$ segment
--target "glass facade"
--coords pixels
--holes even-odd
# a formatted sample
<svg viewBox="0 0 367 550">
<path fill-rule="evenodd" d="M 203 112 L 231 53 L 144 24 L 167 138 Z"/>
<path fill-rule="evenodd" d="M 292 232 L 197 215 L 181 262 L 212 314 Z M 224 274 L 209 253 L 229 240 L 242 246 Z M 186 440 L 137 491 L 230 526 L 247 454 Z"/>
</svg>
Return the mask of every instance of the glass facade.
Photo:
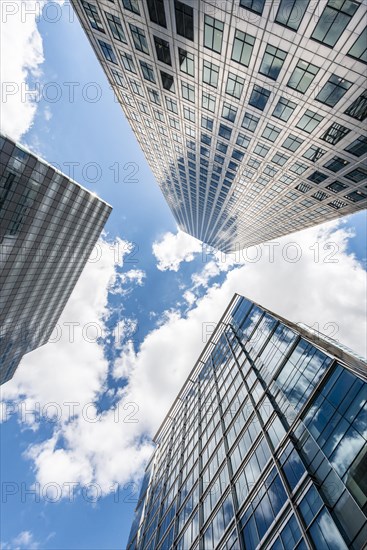
<svg viewBox="0 0 367 550">
<path fill-rule="evenodd" d="M 155 438 L 156 450 L 146 470 L 128 544 L 127 550 L 209 550 L 302 549 L 331 550 L 362 549 L 366 540 L 367 526 L 367 490 L 365 479 L 367 452 L 367 365 L 355 355 L 338 346 L 336 342 L 300 325 L 290 323 L 243 297 L 235 295 L 211 337 Z"/>
<path fill-rule="evenodd" d="M 23 355 L 47 342 L 68 299 L 88 259 L 110 213 L 112 207 L 34 155 L 4 136 L 0 136 L 0 385 L 12 377 Z"/>
<path fill-rule="evenodd" d="M 227 252 L 263 242 L 367 207 L 366 150 L 366 97 L 362 92 L 366 86 L 366 3 L 353 0 L 324 0 L 320 2 L 305 0 L 282 0 L 274 3 L 261 0 L 184 0 L 123 0 L 72 0 L 73 5 L 180 228 L 206 243 Z M 350 167 L 337 174 L 343 187 L 330 193 L 333 175 L 327 172 L 325 181 L 313 182 L 309 176 L 337 155 Z M 203 137 L 201 131 L 201 119 L 211 113 L 211 123 Z M 276 128 L 267 147 L 260 141 L 272 126 Z M 173 97 L 175 102 L 174 121 L 166 101 Z M 345 176 L 352 170 L 358 170 L 359 182 Z M 222 119 L 230 101 L 231 113 L 224 126 Z M 285 156 L 281 148 L 290 141 L 294 144 Z M 116 79 L 117 64 L 123 78 Z M 193 117 L 184 117 L 188 109 L 192 109 Z M 137 79 L 129 78 L 133 69 Z M 275 173 L 273 163 L 279 165 Z"/>
</svg>

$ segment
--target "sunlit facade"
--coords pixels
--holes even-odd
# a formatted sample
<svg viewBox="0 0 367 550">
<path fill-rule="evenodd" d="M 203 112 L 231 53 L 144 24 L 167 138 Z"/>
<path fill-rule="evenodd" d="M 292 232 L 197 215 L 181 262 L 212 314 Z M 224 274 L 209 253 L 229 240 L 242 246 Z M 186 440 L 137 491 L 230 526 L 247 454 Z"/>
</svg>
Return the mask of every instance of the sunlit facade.
<svg viewBox="0 0 367 550">
<path fill-rule="evenodd" d="M 112 207 L 9 138 L 0 135 L 0 384 L 11 379 L 23 355 L 47 342 L 109 216 Z"/>
<path fill-rule="evenodd" d="M 155 437 L 157 448 L 146 470 L 129 540 L 126 550 L 253 550 L 257 549 L 286 550 L 300 549 L 333 550 L 362 549 L 367 539 L 367 489 L 365 478 L 367 459 L 367 423 L 366 419 L 367 367 L 363 360 L 331 339 L 287 321 L 237 294 L 229 305 Z"/>
<path fill-rule="evenodd" d="M 367 115 L 366 74 L 367 53 L 366 2 L 351 0 L 280 0 L 276 2 L 257 0 L 72 0 L 73 6 L 176 219 L 182 229 L 201 240 L 226 252 L 257 244 L 365 208 L 367 204 L 366 169 L 367 137 L 365 121 Z"/>
</svg>

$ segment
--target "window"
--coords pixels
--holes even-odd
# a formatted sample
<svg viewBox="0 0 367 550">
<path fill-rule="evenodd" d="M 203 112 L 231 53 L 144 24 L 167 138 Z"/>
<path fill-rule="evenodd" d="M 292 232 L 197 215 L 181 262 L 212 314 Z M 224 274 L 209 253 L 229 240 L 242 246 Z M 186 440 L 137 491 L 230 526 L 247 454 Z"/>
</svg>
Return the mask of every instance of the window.
<svg viewBox="0 0 367 550">
<path fill-rule="evenodd" d="M 134 25 L 130 24 L 130 28 L 135 47 L 138 50 L 144 53 L 149 54 L 149 51 L 148 46 L 144 32 L 139 28 Z"/>
<path fill-rule="evenodd" d="M 170 91 L 174 93 L 175 91 L 174 83 L 174 79 L 173 76 L 165 72 L 161 71 L 160 70 L 162 85 L 164 89 Z"/>
<path fill-rule="evenodd" d="M 264 110 L 269 97 L 271 92 L 268 90 L 257 85 L 254 85 L 254 87 L 249 100 L 249 105 L 250 105 L 262 111 Z"/>
<path fill-rule="evenodd" d="M 194 27 L 193 8 L 177 0 L 175 0 L 175 8 L 176 28 L 177 34 L 186 38 L 193 41 Z"/>
<path fill-rule="evenodd" d="M 275 142 L 281 131 L 281 129 L 271 124 L 267 124 L 262 134 L 262 137 L 272 142 Z"/>
<path fill-rule="evenodd" d="M 329 0 L 311 36 L 311 38 L 333 48 L 340 37 L 359 6 L 359 3 L 352 0 Z"/>
<path fill-rule="evenodd" d="M 337 156 L 335 156 L 327 162 L 324 166 L 326 168 L 332 171 L 333 172 L 337 172 L 349 164 L 350 163 L 346 160 Z"/>
<path fill-rule="evenodd" d="M 152 66 L 145 62 L 140 60 L 140 64 L 144 78 L 149 81 L 154 82 L 155 82 L 155 80 L 154 71 Z"/>
<path fill-rule="evenodd" d="M 346 198 L 353 202 L 358 202 L 367 199 L 367 195 L 364 193 L 358 190 L 354 190 L 356 191 L 351 192 L 347 195 L 345 195 L 345 199 Z"/>
<path fill-rule="evenodd" d="M 367 137 L 363 136 L 361 136 L 358 138 L 347 147 L 345 148 L 345 152 L 346 151 L 353 155 L 357 157 L 361 156 L 367 152 Z"/>
<path fill-rule="evenodd" d="M 232 157 L 239 161 L 242 161 L 244 157 L 244 153 L 238 150 L 233 150 Z"/>
<path fill-rule="evenodd" d="M 225 125 L 221 124 L 220 124 L 219 128 L 218 135 L 228 140 L 230 139 L 232 131 L 232 129 Z"/>
<path fill-rule="evenodd" d="M 150 100 L 154 103 L 160 105 L 160 99 L 158 91 L 154 90 L 155 89 L 148 88 L 148 92 Z"/>
<path fill-rule="evenodd" d="M 358 183 L 362 181 L 367 178 L 367 171 L 364 167 L 360 167 L 344 175 L 345 178 L 350 180 L 356 183 Z"/>
<path fill-rule="evenodd" d="M 184 118 L 192 122 L 195 122 L 195 111 L 185 106 L 183 107 L 184 117 Z"/>
<path fill-rule="evenodd" d="M 147 0 L 147 4 L 150 18 L 150 20 L 158 25 L 166 28 L 166 20 L 164 6 L 164 0 Z"/>
<path fill-rule="evenodd" d="M 325 188 L 335 193 L 342 191 L 348 187 L 347 185 L 338 181 L 334 181 Z"/>
<path fill-rule="evenodd" d="M 115 64 L 117 64 L 117 60 L 114 52 L 111 45 L 103 41 L 99 40 L 98 41 L 105 58 L 109 61 Z"/>
<path fill-rule="evenodd" d="M 289 157 L 285 155 L 280 153 L 276 153 L 272 159 L 272 162 L 281 166 L 283 166 L 289 159 Z"/>
<path fill-rule="evenodd" d="M 256 13 L 261 15 L 263 11 L 265 3 L 265 0 L 240 0 L 240 6 Z"/>
<path fill-rule="evenodd" d="M 232 60 L 237 62 L 247 67 L 249 66 L 250 60 L 255 42 L 255 38 L 252 36 L 239 30 L 236 30 L 234 40 L 232 52 Z"/>
<path fill-rule="evenodd" d="M 308 133 L 312 133 L 319 124 L 323 119 L 323 117 L 315 112 L 314 112 L 310 110 L 306 110 L 305 114 L 301 118 L 296 126 L 298 128 Z"/>
<path fill-rule="evenodd" d="M 291 134 L 286 139 L 282 145 L 282 147 L 283 147 L 293 152 L 295 152 L 300 146 L 303 142 L 301 139 Z"/>
<path fill-rule="evenodd" d="M 231 105 L 227 103 L 224 103 L 223 105 L 222 116 L 224 118 L 230 121 L 230 122 L 234 122 L 236 117 L 237 112 L 237 108 L 236 108 Z"/>
<path fill-rule="evenodd" d="M 142 90 L 142 88 L 139 82 L 133 81 L 135 80 L 130 79 L 130 84 L 133 91 L 136 95 L 144 96 L 144 94 Z"/>
<path fill-rule="evenodd" d="M 210 85 L 211 86 L 216 88 L 218 83 L 219 70 L 218 66 L 210 62 L 204 60 L 203 65 L 203 82 Z"/>
<path fill-rule="evenodd" d="M 251 141 L 251 138 L 250 138 L 244 134 L 240 133 L 239 132 L 236 142 L 236 144 L 247 149 L 247 148 Z"/>
<path fill-rule="evenodd" d="M 331 75 L 329 79 L 321 90 L 318 94 L 315 99 L 333 108 L 337 103 L 344 95 L 348 89 L 352 86 L 352 83 L 335 75 Z"/>
<path fill-rule="evenodd" d="M 301 93 L 305 93 L 317 74 L 319 70 L 317 66 L 307 62 L 299 60 L 296 67 L 293 72 L 288 82 L 287 86 Z"/>
<path fill-rule="evenodd" d="M 266 48 L 262 62 L 259 71 L 259 73 L 264 75 L 273 80 L 277 80 L 285 59 L 288 53 L 269 44 L 266 47 Z"/>
<path fill-rule="evenodd" d="M 359 37 L 349 51 L 347 55 L 351 57 L 359 60 L 367 64 L 367 28 L 365 28 Z"/>
<path fill-rule="evenodd" d="M 205 116 L 202 116 L 201 121 L 201 125 L 202 127 L 207 129 L 211 131 L 213 128 L 213 119 L 209 118 Z"/>
<path fill-rule="evenodd" d="M 254 115 L 253 115 L 249 113 L 245 113 L 242 123 L 242 127 L 247 129 L 252 132 L 254 132 L 260 119 Z"/>
<path fill-rule="evenodd" d="M 295 102 L 288 100 L 284 98 L 280 98 L 280 99 L 273 112 L 272 115 L 273 116 L 287 122 L 293 113 L 297 105 Z"/>
<path fill-rule="evenodd" d="M 350 129 L 344 126 L 337 123 L 333 123 L 328 129 L 320 138 L 321 139 L 333 145 L 337 144 L 340 140 L 344 138 L 350 131 Z"/>
<path fill-rule="evenodd" d="M 221 53 L 222 42 L 223 36 L 223 32 L 224 24 L 220 21 L 213 18 L 209 16 L 205 16 L 204 23 L 204 46 L 218 53 Z"/>
<path fill-rule="evenodd" d="M 360 121 L 364 121 L 367 116 L 367 92 L 365 91 L 351 104 L 345 112 L 347 115 Z"/>
<path fill-rule="evenodd" d="M 270 149 L 263 144 L 259 143 L 258 143 L 254 149 L 254 153 L 262 157 L 266 157 Z"/>
<path fill-rule="evenodd" d="M 276 17 L 275 21 L 280 24 L 285 26 L 295 31 L 299 28 L 300 24 L 309 4 L 309 0 L 281 0 Z"/>
<path fill-rule="evenodd" d="M 228 145 L 223 142 L 218 141 L 216 149 L 223 153 L 226 153 L 228 148 Z"/>
<path fill-rule="evenodd" d="M 226 527 L 232 520 L 234 513 L 231 496 L 229 493 L 220 506 L 212 521 L 209 524 L 207 528 L 204 532 L 203 543 L 203 548 L 217 548 Z M 208 515 L 213 508 L 205 498 L 204 504 L 208 510 Z M 215 496 L 215 493 L 219 493 L 222 489 L 215 488 L 214 486 L 211 491 Z M 190 547 L 188 545 L 185 550 Z M 210 491 L 207 495 L 210 496 Z"/>
<path fill-rule="evenodd" d="M 243 90 L 245 80 L 237 75 L 233 73 L 229 73 L 228 76 L 226 88 L 226 93 L 238 99 L 241 97 Z"/>
<path fill-rule="evenodd" d="M 209 110 L 210 112 L 214 112 L 215 108 L 216 99 L 214 95 L 204 92 L 203 91 L 202 98 L 202 107 L 205 109 Z"/>
<path fill-rule="evenodd" d="M 194 54 L 185 50 L 178 48 L 179 55 L 179 59 L 180 67 L 181 71 L 192 76 L 194 76 Z"/>
<path fill-rule="evenodd" d="M 308 166 L 299 162 L 297 162 L 290 167 L 290 171 L 291 171 L 299 175 L 303 174 L 308 168 Z"/>
<path fill-rule="evenodd" d="M 131 55 L 125 52 L 122 52 L 121 55 L 121 59 L 124 67 L 127 71 L 131 72 L 136 73 L 135 67 L 133 59 Z"/>
<path fill-rule="evenodd" d="M 328 178 L 328 176 L 318 171 L 316 171 L 309 175 L 307 179 L 317 184 L 321 183 Z"/>
<path fill-rule="evenodd" d="M 114 38 L 124 43 L 127 43 L 125 35 L 121 22 L 119 18 L 111 14 L 106 12 L 106 17 L 111 31 Z"/>
<path fill-rule="evenodd" d="M 101 19 L 98 12 L 97 8 L 93 5 L 83 0 L 82 0 L 82 4 L 90 24 L 92 28 L 101 32 L 104 32 L 104 30 Z"/>
<path fill-rule="evenodd" d="M 124 8 L 134 13 L 139 15 L 140 13 L 138 5 L 139 0 L 122 0 L 122 5 L 123 3 Z"/>
<path fill-rule="evenodd" d="M 326 151 L 323 149 L 319 147 L 315 146 L 311 146 L 303 155 L 303 157 L 308 159 L 314 162 L 318 161 L 325 153 Z"/>
<path fill-rule="evenodd" d="M 183 83 L 181 83 L 182 95 L 183 98 L 191 102 L 195 102 L 195 90 L 194 86 L 189 84 Z"/>
<path fill-rule="evenodd" d="M 178 114 L 178 110 L 177 103 L 176 101 L 170 98 L 166 97 L 165 100 L 167 109 L 172 112 L 176 114 Z"/>
<path fill-rule="evenodd" d="M 112 68 L 111 72 L 114 78 L 115 83 L 120 86 L 125 88 L 127 87 L 123 77 L 119 72 L 113 69 Z"/>
<path fill-rule="evenodd" d="M 153 36 L 155 45 L 156 52 L 158 60 L 168 65 L 171 65 L 171 58 L 170 51 L 169 42 L 159 37 Z"/>
</svg>

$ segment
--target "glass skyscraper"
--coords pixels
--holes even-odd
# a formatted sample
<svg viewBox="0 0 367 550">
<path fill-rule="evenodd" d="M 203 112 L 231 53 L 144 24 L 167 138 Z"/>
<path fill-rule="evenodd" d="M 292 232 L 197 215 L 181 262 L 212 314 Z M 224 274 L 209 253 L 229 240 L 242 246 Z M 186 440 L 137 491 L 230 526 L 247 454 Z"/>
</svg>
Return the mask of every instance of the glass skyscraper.
<svg viewBox="0 0 367 550">
<path fill-rule="evenodd" d="M 13 375 L 23 355 L 47 342 L 109 216 L 111 209 L 109 205 L 51 166 L 8 138 L 0 135 L 0 384 L 9 380 Z"/>
<path fill-rule="evenodd" d="M 367 204 L 366 169 L 367 137 L 365 121 L 367 115 L 366 72 L 367 55 L 366 2 L 351 0 L 279 0 L 275 2 L 258 0 L 72 0 L 72 4 L 177 221 L 182 229 L 201 240 L 226 252 L 256 244 L 365 208 Z"/>
<path fill-rule="evenodd" d="M 367 541 L 367 418 L 367 365 L 357 356 L 331 339 L 285 320 L 243 297 L 235 295 L 211 337 L 155 437 L 156 450 L 147 467 L 126 550 L 251 550 L 260 549 L 285 550 L 302 549 L 331 550 L 362 549 Z"/>
</svg>

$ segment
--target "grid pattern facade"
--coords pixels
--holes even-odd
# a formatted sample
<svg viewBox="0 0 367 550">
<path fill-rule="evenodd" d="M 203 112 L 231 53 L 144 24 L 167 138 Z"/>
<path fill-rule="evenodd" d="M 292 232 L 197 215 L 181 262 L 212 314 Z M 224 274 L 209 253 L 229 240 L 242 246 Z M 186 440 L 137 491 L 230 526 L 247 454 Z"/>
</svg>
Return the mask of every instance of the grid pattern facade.
<svg viewBox="0 0 367 550">
<path fill-rule="evenodd" d="M 226 252 L 265 241 L 365 208 L 367 204 L 366 168 L 367 136 L 364 122 L 367 115 L 366 74 L 367 53 L 366 0 L 280 0 L 272 3 L 261 0 L 185 0 L 72 0 L 73 5 L 171 209 L 180 227 L 197 238 Z"/>
<path fill-rule="evenodd" d="M 0 350 L 0 383 L 4 383 L 12 377 L 23 355 L 47 342 L 111 211 L 111 207 L 94 195 L 6 137 L 0 135 Z"/>
<path fill-rule="evenodd" d="M 367 458 L 366 432 L 367 366 L 360 359 L 303 329 L 284 320 L 244 298 L 235 295 L 156 436 L 157 448 L 146 470 L 127 548 L 131 550 L 253 550 L 257 548 L 277 550 L 309 549 L 330 550 L 362 549 L 367 538 L 367 489 L 364 478 Z"/>
</svg>

